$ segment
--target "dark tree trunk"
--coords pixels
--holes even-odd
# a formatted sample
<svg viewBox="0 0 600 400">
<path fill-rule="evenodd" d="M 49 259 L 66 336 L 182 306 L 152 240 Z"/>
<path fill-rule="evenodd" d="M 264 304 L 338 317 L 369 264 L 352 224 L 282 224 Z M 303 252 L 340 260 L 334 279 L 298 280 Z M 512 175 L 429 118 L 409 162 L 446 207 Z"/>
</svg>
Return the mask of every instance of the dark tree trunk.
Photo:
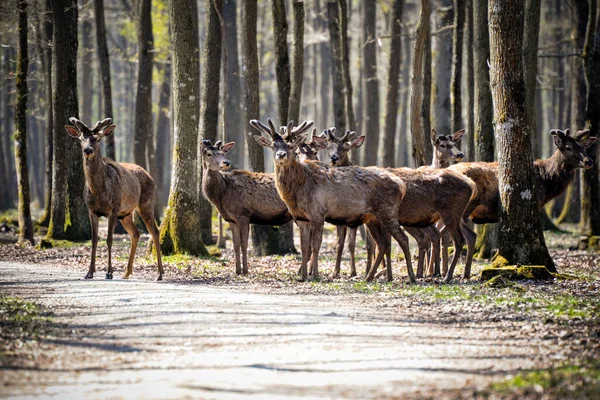
<svg viewBox="0 0 600 400">
<path fill-rule="evenodd" d="M 331 75 L 333 71 L 332 62 L 332 49 L 329 41 L 324 41 L 319 44 L 320 67 L 319 82 L 320 94 L 318 99 L 320 114 L 320 126 L 326 127 L 331 123 L 331 119 L 329 118 L 330 108 L 330 101 L 329 101 L 331 93 L 330 87 Z M 319 0 L 315 0 L 315 5 L 319 11 L 318 21 L 320 29 L 328 30 L 328 23 L 329 19 L 328 12 L 328 7 L 326 4 L 324 9 L 321 8 Z"/>
<path fill-rule="evenodd" d="M 404 0 L 394 0 L 392 11 L 390 15 L 391 34 L 392 36 L 390 43 L 390 54 L 388 68 L 388 80 L 386 100 L 385 122 L 384 129 L 384 145 L 383 167 L 395 167 L 395 140 L 397 124 L 399 89 L 399 79 L 401 63 L 402 47 L 401 27 L 403 6 Z"/>
<path fill-rule="evenodd" d="M 243 168 L 243 164 L 245 153 L 244 124 L 242 119 L 238 117 L 242 115 L 241 86 L 238 45 L 238 37 L 236 5 L 236 0 L 224 0 L 223 9 L 223 16 L 225 23 L 226 45 L 228 57 L 227 100 L 225 107 L 227 108 L 227 113 L 230 117 L 225 122 L 225 127 L 228 134 L 228 138 L 236 142 L 234 149 L 229 153 L 233 165 L 239 168 Z"/>
<path fill-rule="evenodd" d="M 467 114 L 467 161 L 475 161 L 474 130 L 474 110 L 475 106 L 474 87 L 474 67 L 473 62 L 474 52 L 473 45 L 474 41 L 473 36 L 473 0 L 466 0 L 466 9 L 467 19 L 466 23 L 467 33 L 466 45 L 467 53 L 466 65 L 467 73 L 467 93 L 468 97 Z"/>
<path fill-rule="evenodd" d="M 11 88 L 13 88 L 14 82 L 13 78 L 16 66 L 14 61 L 16 53 L 14 48 L 7 48 L 3 50 L 4 55 L 3 72 L 4 81 L 2 87 L 4 90 L 3 97 L 4 103 L 3 130 L 3 134 L 0 139 L 4 141 L 4 146 L 7 156 L 5 161 L 8 176 L 9 192 L 13 204 L 18 203 L 18 193 L 13 144 L 13 139 L 14 129 L 13 101 L 11 93 Z"/>
<path fill-rule="evenodd" d="M 327 7 L 327 14 L 330 39 L 330 45 L 332 64 L 331 73 L 333 85 L 333 101 L 334 123 L 339 132 L 343 132 L 347 129 L 345 114 L 344 77 L 343 76 L 343 54 L 341 42 L 340 23 L 340 18 L 339 6 L 337 0 L 328 0 Z"/>
<path fill-rule="evenodd" d="M 584 58 L 587 62 L 587 79 L 589 86 L 587 101 L 586 123 L 590 130 L 590 136 L 600 137 L 600 26 L 592 16 L 588 24 L 588 35 L 584 49 Z M 593 161 L 593 167 L 583 171 L 582 178 L 581 205 L 581 219 L 580 226 L 582 234 L 588 236 L 600 236 L 600 193 L 599 152 L 600 146 L 596 143 L 587 149 L 587 154 Z M 595 16 L 597 12 L 597 0 L 590 0 L 590 15 Z"/>
<path fill-rule="evenodd" d="M 547 250 L 539 217 L 535 186 L 535 180 L 528 118 L 525 101 L 526 91 L 523 73 L 523 59 L 521 49 L 523 34 L 524 12 L 524 0 L 490 0 L 489 16 L 490 36 L 491 85 L 494 104 L 494 119 L 498 146 L 500 199 L 500 240 L 499 255 L 505 258 L 509 264 L 544 265 L 553 272 L 557 270 Z"/>
<path fill-rule="evenodd" d="M 408 149 L 409 121 L 408 115 L 410 87 L 410 68 L 412 51 L 410 35 L 406 35 L 404 41 L 404 59 L 402 75 L 402 98 L 400 118 L 400 123 L 399 138 L 397 148 L 397 158 L 396 165 L 399 167 L 408 167 L 409 165 Z"/>
<path fill-rule="evenodd" d="M 18 48 L 16 78 L 16 93 L 14 119 L 15 129 L 15 156 L 18 181 L 19 199 L 18 209 L 19 239 L 20 242 L 29 241 L 33 246 L 34 242 L 34 235 L 33 226 L 30 209 L 30 188 L 27 158 L 27 114 L 26 116 L 28 95 L 27 74 L 29 65 L 28 50 L 27 0 L 16 0 L 18 12 Z"/>
<path fill-rule="evenodd" d="M 452 72 L 453 48 L 453 30 L 448 28 L 452 27 L 454 16 L 454 9 L 453 0 L 436 0 L 435 23 L 436 21 L 435 29 L 439 31 L 434 40 L 434 63 L 433 61 L 435 80 L 433 80 L 432 101 L 433 112 L 431 116 L 431 125 L 440 133 L 448 133 L 451 129 L 451 100 L 450 92 Z M 429 132 L 425 132 L 425 133 L 429 139 Z"/>
<path fill-rule="evenodd" d="M 0 185 L 3 189 L 0 192 L 0 211 L 6 210 L 14 207 L 12 199 L 10 195 L 11 191 L 10 178 L 10 166 L 8 161 L 10 154 L 10 148 L 6 145 L 5 136 L 8 137 L 9 133 L 5 131 L 6 129 L 6 121 L 9 117 L 5 103 L 8 103 L 8 85 L 3 81 L 0 90 L 0 119 L 2 123 L 0 127 Z M 0 70 L 3 77 L 5 72 L 4 63 L 7 61 L 5 57 L 1 57 L 0 62 Z"/>
<path fill-rule="evenodd" d="M 275 71 L 277 83 L 278 102 L 279 114 L 279 120 L 281 125 L 286 125 L 288 121 L 289 103 L 291 86 L 290 63 L 287 45 L 287 35 L 288 27 L 284 0 L 272 0 L 272 14 L 274 42 L 275 64 Z"/>
<path fill-rule="evenodd" d="M 363 78 L 365 94 L 366 112 L 363 124 L 363 133 L 368 135 L 365 148 L 365 156 L 363 164 L 367 166 L 377 165 L 380 134 L 379 113 L 379 83 L 377 73 L 377 49 L 376 26 L 376 14 L 377 6 L 375 0 L 364 0 L 363 5 L 363 21 L 362 42 L 363 48 Z"/>
<path fill-rule="evenodd" d="M 217 139 L 218 129 L 220 80 L 222 49 L 220 20 L 215 5 L 220 7 L 219 12 L 222 12 L 222 3 L 210 0 L 206 0 L 206 32 L 204 50 L 204 69 L 202 77 L 202 90 L 200 124 L 200 138 L 210 140 L 214 143 Z M 198 187 L 200 210 L 200 222 L 202 239 L 205 244 L 214 244 L 212 233 L 212 204 L 202 195 L 201 182 Z"/>
<path fill-rule="evenodd" d="M 168 203 L 168 189 L 170 185 L 170 164 L 168 161 L 171 148 L 170 110 L 171 108 L 171 62 L 167 61 L 162 69 L 163 75 L 159 91 L 158 112 L 156 120 L 156 130 L 155 134 L 156 140 L 156 164 L 158 168 L 158 175 L 154 177 L 158 194 L 158 203 L 160 210 Z"/>
<path fill-rule="evenodd" d="M 537 75 L 537 59 L 540 24 L 541 0 L 526 0 L 523 46 L 524 77 L 526 88 L 526 109 L 528 116 L 530 126 L 532 147 L 534 158 L 541 158 L 541 145 L 537 131 L 537 124 L 535 112 L 535 102 Z"/>
<path fill-rule="evenodd" d="M 41 54 L 42 60 L 42 68 L 44 73 L 46 114 L 45 143 L 45 190 L 44 211 L 40 221 L 40 225 L 48 227 L 50 221 L 52 197 L 52 171 L 53 149 L 53 115 L 52 92 L 52 52 L 51 48 L 53 31 L 52 33 L 52 23 L 51 4 L 50 0 L 46 0 L 45 5 L 42 33 L 42 50 Z"/>
<path fill-rule="evenodd" d="M 454 0 L 454 21 L 453 44 L 452 67 L 451 90 L 451 102 L 452 106 L 451 117 L 452 121 L 451 128 L 451 133 L 463 128 L 462 115 L 461 85 L 462 79 L 462 74 L 463 36 L 465 17 L 465 0 Z M 457 144 L 460 146 L 460 142 Z"/>
<path fill-rule="evenodd" d="M 353 131 L 357 129 L 356 119 L 353 107 L 353 87 L 351 79 L 350 64 L 350 46 L 348 34 L 348 5 L 346 0 L 338 0 L 340 14 L 340 29 L 342 52 L 342 59 L 345 100 L 345 112 L 347 121 L 347 128 Z M 357 157 L 354 157 L 355 162 Z M 354 154 L 357 156 L 358 152 Z"/>
<path fill-rule="evenodd" d="M 102 118 L 113 118 L 112 89 L 110 63 L 106 37 L 106 32 L 104 12 L 104 0 L 94 0 L 95 14 L 96 41 L 98 61 L 101 76 L 102 90 Z M 105 140 L 105 151 L 106 157 L 116 160 L 116 152 L 115 148 L 114 135 L 109 135 Z"/>
<path fill-rule="evenodd" d="M 154 49 L 152 27 L 151 4 L 151 0 L 140 0 L 138 10 L 137 38 L 138 42 L 138 68 L 137 87 L 135 108 L 134 147 L 134 163 L 146 169 L 148 168 L 147 155 L 148 140 L 152 140 L 152 85 L 153 59 Z"/>
<path fill-rule="evenodd" d="M 87 18 L 83 18 L 81 22 L 81 29 L 82 47 L 80 52 L 81 68 L 81 84 L 80 89 L 81 97 L 80 118 L 84 123 L 93 125 L 94 121 L 92 121 L 92 97 L 93 93 L 92 88 L 92 68 L 93 56 L 92 33 L 92 26 L 91 21 Z"/>
<path fill-rule="evenodd" d="M 293 7 L 294 23 L 293 42 L 292 77 L 289 104 L 289 112 L 288 119 L 295 121 L 298 125 L 300 121 L 300 109 L 302 94 L 302 88 L 304 77 L 304 16 L 305 18 L 304 4 L 302 0 L 292 0 Z"/>
<path fill-rule="evenodd" d="M 412 154 L 415 166 L 427 165 L 431 157 L 429 134 L 429 130 L 424 131 L 424 126 L 429 125 L 429 121 L 424 121 L 423 114 L 423 108 L 428 109 L 429 95 L 427 87 L 427 71 L 428 67 L 427 58 L 431 59 L 430 38 L 430 6 L 428 0 L 421 0 L 421 8 L 415 41 L 412 74 L 411 116 Z M 429 78 L 432 72 L 429 68 Z"/>
<path fill-rule="evenodd" d="M 199 234 L 200 226 L 198 215 L 198 170 L 197 166 L 198 144 L 198 125 L 200 109 L 199 84 L 199 41 L 195 0 L 170 0 L 169 5 L 169 19 L 171 30 L 170 41 L 173 70 L 173 110 L 174 130 L 177 134 L 173 148 L 173 173 L 167 211 L 161 225 L 160 233 L 161 249 L 164 254 L 185 253 L 193 255 L 204 255 L 208 253 Z"/>
</svg>

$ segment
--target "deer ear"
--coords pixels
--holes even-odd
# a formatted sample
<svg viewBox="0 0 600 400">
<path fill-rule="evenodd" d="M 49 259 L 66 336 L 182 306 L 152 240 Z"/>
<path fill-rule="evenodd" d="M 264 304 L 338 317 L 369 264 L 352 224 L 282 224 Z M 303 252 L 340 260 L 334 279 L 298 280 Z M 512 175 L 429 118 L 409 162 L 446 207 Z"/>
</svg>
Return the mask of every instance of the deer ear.
<svg viewBox="0 0 600 400">
<path fill-rule="evenodd" d="M 354 139 L 351 143 L 351 148 L 357 148 L 361 147 L 364 144 L 366 137 L 364 134 Z"/>
<path fill-rule="evenodd" d="M 220 150 L 224 153 L 226 153 L 228 152 L 234 147 L 235 143 L 236 142 L 229 142 L 223 145 L 222 146 Z"/>
<path fill-rule="evenodd" d="M 558 132 L 554 132 L 554 130 L 551 132 L 553 136 L 553 140 L 556 147 L 559 148 L 561 147 L 563 141 L 560 134 Z"/>
<path fill-rule="evenodd" d="M 265 147 L 272 148 L 273 146 L 272 141 L 260 135 L 253 135 L 253 136 L 257 143 L 263 147 Z"/>
<path fill-rule="evenodd" d="M 323 136 L 313 136 L 312 141 L 317 148 L 319 149 L 323 149 L 327 148 L 327 139 Z"/>
<path fill-rule="evenodd" d="M 588 148 L 594 144 L 597 140 L 597 137 L 588 137 L 588 138 L 583 140 L 580 142 L 581 144 L 584 148 Z"/>
<path fill-rule="evenodd" d="M 451 137 L 454 142 L 456 142 L 460 141 L 465 132 L 465 129 L 461 129 L 452 134 Z"/>
<path fill-rule="evenodd" d="M 68 134 L 73 138 L 74 138 L 78 139 L 82 134 L 76 127 L 69 125 L 65 125 L 65 128 Z"/>
<path fill-rule="evenodd" d="M 114 130 L 116 127 L 116 125 L 114 124 L 108 126 L 100 132 L 101 137 L 106 137 L 112 135 Z"/>
</svg>

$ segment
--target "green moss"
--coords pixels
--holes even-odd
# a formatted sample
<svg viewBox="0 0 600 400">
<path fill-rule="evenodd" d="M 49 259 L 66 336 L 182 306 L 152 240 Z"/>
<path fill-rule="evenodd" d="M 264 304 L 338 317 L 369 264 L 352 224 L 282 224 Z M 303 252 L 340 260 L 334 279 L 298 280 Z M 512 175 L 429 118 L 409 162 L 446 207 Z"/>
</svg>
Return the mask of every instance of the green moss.
<svg viewBox="0 0 600 400">
<path fill-rule="evenodd" d="M 493 278 L 500 275 L 509 280 L 515 281 L 522 280 L 548 280 L 553 278 L 553 275 L 547 270 L 545 266 L 519 266 L 494 267 L 490 268 L 485 268 L 481 273 L 481 281 L 488 281 Z"/>
<path fill-rule="evenodd" d="M 75 242 L 67 240 L 61 240 L 55 239 L 45 238 L 41 239 L 37 247 L 39 249 L 63 248 L 68 248 L 77 247 L 81 246 L 81 242 Z"/>
<path fill-rule="evenodd" d="M 518 284 L 508 279 L 501 275 L 498 275 L 483 283 L 483 287 L 494 288 L 508 288 L 515 289 L 524 293 L 525 289 Z"/>
<path fill-rule="evenodd" d="M 49 313 L 45 312 L 37 305 L 31 302 L 15 297 L 0 297 L 0 325 L 6 336 L 19 335 L 36 335 L 49 321 Z"/>
<path fill-rule="evenodd" d="M 218 258 L 222 256 L 221 249 L 219 248 L 215 245 L 211 246 L 209 246 L 207 247 L 208 253 L 211 257 L 216 257 Z"/>
<path fill-rule="evenodd" d="M 507 259 L 497 253 L 492 259 L 492 267 L 495 268 L 501 268 L 507 266 L 509 263 Z"/>
</svg>

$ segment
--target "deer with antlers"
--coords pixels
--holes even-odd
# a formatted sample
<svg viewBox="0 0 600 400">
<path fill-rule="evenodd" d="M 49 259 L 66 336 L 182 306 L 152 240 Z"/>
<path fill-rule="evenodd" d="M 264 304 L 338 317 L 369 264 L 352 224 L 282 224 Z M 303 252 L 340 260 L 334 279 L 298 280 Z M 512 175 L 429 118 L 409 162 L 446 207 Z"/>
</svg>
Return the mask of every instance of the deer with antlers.
<svg viewBox="0 0 600 400">
<path fill-rule="evenodd" d="M 100 143 L 103 138 L 111 135 L 116 127 L 109 118 L 97 122 L 94 127 L 90 129 L 82 122 L 73 117 L 68 120 L 74 125 L 66 125 L 65 129 L 71 137 L 80 141 L 84 162 L 84 170 L 86 182 L 84 193 L 84 199 L 89 210 L 89 214 L 92 230 L 92 256 L 88 272 L 84 279 L 92 279 L 95 272 L 95 262 L 98 239 L 99 217 L 108 217 L 108 235 L 107 239 L 108 255 L 108 264 L 106 279 L 113 279 L 112 255 L 111 251 L 114 230 L 118 219 L 131 237 L 131 247 L 128 263 L 122 279 L 131 277 L 133 263 L 140 233 L 134 224 L 132 215 L 135 210 L 139 213 L 152 237 L 155 246 L 157 257 L 158 274 L 156 280 L 163 280 L 163 270 L 158 229 L 155 222 L 153 202 L 155 185 L 151 176 L 140 166 L 127 163 L 118 163 L 110 159 L 102 157 Z"/>
<path fill-rule="evenodd" d="M 275 169 L 275 182 L 277 191 L 300 228 L 302 253 L 301 274 L 302 279 L 308 279 L 307 265 L 310 258 L 314 280 L 319 278 L 318 257 L 322 239 L 323 226 L 326 221 L 335 225 L 343 225 L 355 227 L 365 222 L 370 229 L 376 225 L 395 238 L 403 250 L 406 258 L 409 279 L 414 282 L 414 274 L 411 263 L 407 237 L 402 231 L 397 221 L 397 214 L 404 196 L 405 186 L 401 179 L 382 169 L 353 167 L 334 168 L 318 162 L 309 161 L 302 163 L 297 160 L 296 149 L 305 141 L 312 122 L 304 122 L 295 128 L 292 121 L 286 126 L 277 131 L 272 121 L 268 119 L 268 127 L 256 119 L 249 122 L 257 131 L 267 134 L 270 138 L 259 135 L 253 136 L 261 146 L 273 149 Z M 383 245 L 382 236 L 377 233 L 372 234 L 378 244 Z"/>
</svg>

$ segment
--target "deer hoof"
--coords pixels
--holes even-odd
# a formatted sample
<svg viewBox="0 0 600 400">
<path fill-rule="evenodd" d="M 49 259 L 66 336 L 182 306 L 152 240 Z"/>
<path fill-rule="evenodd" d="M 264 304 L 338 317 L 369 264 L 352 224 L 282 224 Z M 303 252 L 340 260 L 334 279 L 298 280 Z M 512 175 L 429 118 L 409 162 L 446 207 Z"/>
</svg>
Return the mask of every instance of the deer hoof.
<svg viewBox="0 0 600 400">
<path fill-rule="evenodd" d="M 93 279 L 93 273 L 89 272 L 85 275 L 84 279 Z"/>
<path fill-rule="evenodd" d="M 452 281 L 452 277 L 451 276 L 447 276 L 444 278 L 444 282 L 446 283 L 450 283 Z"/>
<path fill-rule="evenodd" d="M 159 274 L 156 279 L 156 281 L 162 281 L 163 279 L 163 275 L 161 274 Z"/>
<path fill-rule="evenodd" d="M 122 279 L 129 279 L 130 275 L 131 274 L 124 274 L 122 277 Z"/>
<path fill-rule="evenodd" d="M 340 274 L 334 274 L 332 277 L 332 279 L 340 279 Z"/>
<path fill-rule="evenodd" d="M 113 273 L 111 272 L 106 274 L 106 279 L 110 279 L 109 280 L 113 279 Z"/>
</svg>

